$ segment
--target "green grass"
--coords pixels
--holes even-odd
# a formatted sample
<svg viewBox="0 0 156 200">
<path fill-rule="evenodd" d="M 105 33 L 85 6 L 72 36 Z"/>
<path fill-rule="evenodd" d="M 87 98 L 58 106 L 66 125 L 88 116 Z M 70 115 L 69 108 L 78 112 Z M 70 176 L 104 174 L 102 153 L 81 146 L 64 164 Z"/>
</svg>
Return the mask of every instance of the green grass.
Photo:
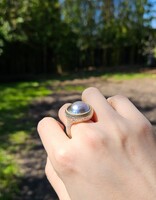
<svg viewBox="0 0 156 200">
<path fill-rule="evenodd" d="M 81 85 L 72 85 L 69 84 L 65 85 L 56 89 L 55 91 L 58 92 L 64 91 L 75 92 L 73 91 L 78 92 L 82 92 L 85 88 L 85 86 Z"/>
<path fill-rule="evenodd" d="M 12 199 L 13 195 L 18 192 L 18 185 L 17 180 L 18 176 L 21 176 L 20 170 L 16 162 L 15 154 L 22 148 L 28 148 L 24 146 L 27 139 L 29 139 L 29 135 L 33 132 L 34 128 L 36 128 L 29 116 L 28 113 L 29 104 L 36 98 L 41 97 L 48 95 L 52 93 L 52 88 L 54 88 L 50 86 L 57 85 L 61 80 L 48 80 L 44 81 L 22 82 L 18 83 L 2 84 L 0 86 L 0 100 L 1 98 L 0 107 L 0 183 L 0 191 L 4 191 L 0 193 L 0 200 L 8 200 Z M 66 91 L 82 91 L 85 87 L 77 85 L 75 86 L 69 84 L 61 87 L 55 87 L 55 92 Z"/>
<path fill-rule="evenodd" d="M 15 153 L 20 150 L 21 147 L 29 137 L 30 132 L 31 133 L 34 126 L 30 120 L 25 120 L 30 118 L 28 115 L 28 106 L 31 102 L 35 98 L 47 95 L 52 92 L 46 88 L 47 82 L 21 82 L 23 83 L 5 84 L 1 84 L 0 89 L 0 100 L 1 98 L 0 107 L 0 200 L 8 200 L 12 199 L 13 195 L 18 191 L 17 179 L 20 175 L 20 170 L 16 162 Z M 26 119 L 23 121 L 22 123 L 22 119 Z"/>
<path fill-rule="evenodd" d="M 54 92 L 69 91 L 77 92 L 81 92 L 85 89 L 85 85 L 81 84 L 79 85 L 70 83 L 70 82 L 64 85 L 59 82 L 70 79 L 79 78 L 79 77 L 66 76 L 56 80 L 35 81 L 5 84 L 0 84 L 0 200 L 9 200 L 13 198 L 14 193 L 18 192 L 18 187 L 17 178 L 21 175 L 19 167 L 16 162 L 15 154 L 24 146 L 25 142 L 33 131 L 35 127 L 28 113 L 28 109 L 31 102 L 36 98 L 42 97 L 51 94 L 55 90 Z M 142 73 L 107 73 L 105 74 L 99 74 L 98 76 L 103 79 L 110 79 L 116 81 L 137 79 L 144 78 L 156 78 L 156 74 Z M 90 75 L 94 77 L 94 74 Z M 85 76 L 80 78 L 86 78 Z M 23 148 L 27 149 L 26 147 Z"/>
<path fill-rule="evenodd" d="M 16 162 L 15 161 L 14 157 L 12 155 L 2 148 L 0 148 L 0 178 L 1 182 L 0 187 L 0 199 L 3 200 L 8 200 L 12 199 L 13 195 L 18 192 L 18 188 L 17 183 L 15 177 L 19 172 L 19 170 Z"/>
<path fill-rule="evenodd" d="M 150 78 L 156 78 L 156 74 L 144 73 L 107 73 L 100 76 L 104 79 L 111 79 L 116 81 L 129 80 L 137 79 Z"/>
</svg>

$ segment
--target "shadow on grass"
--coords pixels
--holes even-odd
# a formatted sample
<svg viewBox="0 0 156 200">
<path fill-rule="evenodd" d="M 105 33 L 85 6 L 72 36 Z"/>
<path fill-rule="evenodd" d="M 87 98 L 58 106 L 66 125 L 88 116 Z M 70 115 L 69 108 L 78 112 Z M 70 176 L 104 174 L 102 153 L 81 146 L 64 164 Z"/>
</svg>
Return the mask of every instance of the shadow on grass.
<svg viewBox="0 0 156 200">
<path fill-rule="evenodd" d="M 32 161 L 29 159 L 27 164 L 30 168 L 31 172 L 27 174 L 21 179 L 20 180 L 20 187 L 21 195 L 20 197 L 24 200 L 30 200 L 32 199 L 37 200 L 44 199 L 48 200 L 52 199 L 53 200 L 57 199 L 56 195 L 53 193 L 49 184 L 45 179 L 44 175 L 43 177 L 46 157 L 45 152 L 41 143 L 40 144 L 40 140 L 36 133 L 35 137 L 38 142 L 35 146 L 33 146 L 27 155 L 28 158 L 33 158 Z M 37 102 L 37 101 L 32 104 L 31 103 L 30 111 L 31 115 L 35 120 L 36 122 L 40 120 L 42 117 L 51 115 L 51 113 L 53 117 L 57 118 L 57 112 L 58 110 L 64 103 L 72 101 L 73 102 L 79 99 L 80 97 L 80 93 L 78 92 L 74 92 L 69 94 L 64 94 L 56 93 L 54 94 L 49 96 L 42 101 Z M 151 115 L 156 115 L 156 111 L 155 107 L 156 105 L 140 105 L 139 101 L 135 102 L 131 99 L 139 109 L 144 114 L 147 116 L 153 114 Z M 38 174 L 38 176 L 33 176 L 33 171 L 41 170 L 41 174 Z M 154 119 L 152 122 L 154 126 L 154 127 L 156 131 L 156 122 Z M 34 167 L 38 165 L 38 169 Z M 27 188 L 27 190 L 24 189 Z M 39 196 L 40 193 L 40 198 Z"/>
<path fill-rule="evenodd" d="M 56 193 L 52 190 L 50 185 L 47 181 L 44 174 L 44 170 L 46 158 L 46 154 L 41 143 L 39 138 L 36 132 L 36 126 L 39 120 L 46 116 L 51 116 L 58 119 L 57 113 L 59 108 L 66 102 L 73 102 L 80 99 L 80 92 L 74 91 L 74 87 L 72 92 L 63 91 L 66 88 L 62 88 L 60 92 L 56 92 L 48 95 L 42 99 L 32 100 L 35 96 L 41 96 L 34 93 L 34 91 L 40 90 L 37 82 L 31 88 L 30 85 L 25 86 L 20 90 L 16 84 L 16 87 L 19 91 L 18 95 L 14 90 L 8 90 L 7 94 L 12 94 L 8 100 L 8 102 L 2 95 L 3 103 L 1 107 L 2 113 L 0 117 L 1 129 L 0 127 L 1 137 L 0 144 L 3 149 L 7 149 L 10 151 L 15 153 L 26 150 L 22 159 L 25 161 L 22 165 L 25 173 L 18 177 L 16 171 L 11 178 L 16 178 L 18 185 L 18 192 L 13 191 L 11 199 L 20 200 L 42 200 L 40 199 L 49 200 L 53 200 L 57 199 Z M 156 116 L 156 105 L 146 104 L 140 105 L 139 101 L 135 102 L 131 99 L 135 104 L 147 117 L 152 115 Z M 156 121 L 154 117 L 153 117 L 151 121 L 153 124 L 156 131 Z M 27 139 L 27 135 L 29 135 L 28 141 Z M 49 87 L 53 90 L 55 88 Z M 25 98 L 29 98 L 26 101 Z M 22 136 L 22 142 L 20 140 Z M 8 103 L 5 105 L 7 101 Z"/>
<path fill-rule="evenodd" d="M 27 153 L 24 158 L 25 162 L 24 166 L 26 171 L 26 173 L 18 180 L 19 184 L 20 192 L 17 197 L 17 199 L 28 200 L 43 200 L 41 199 L 48 200 L 53 200 L 58 199 L 56 194 L 55 193 L 52 189 L 49 183 L 48 183 L 44 174 L 44 171 L 46 159 L 46 154 L 44 149 L 41 143 L 37 133 L 35 132 L 36 133 L 31 135 L 31 140 L 34 141 L 34 145 L 31 147 Z M 72 94 L 59 94 L 61 93 L 56 94 L 56 93 L 48 96 L 43 99 L 44 100 L 39 101 L 35 101 L 30 105 L 29 110 L 31 116 L 34 123 L 35 125 L 41 119 L 46 116 L 52 116 L 57 119 L 58 119 L 57 113 L 60 107 L 66 103 L 66 102 L 79 100 L 80 98 L 80 93 L 78 92 L 72 92 Z"/>
<path fill-rule="evenodd" d="M 19 171 L 20 171 L 18 164 L 16 163 L 15 156 L 21 149 L 25 149 L 25 142 L 29 135 L 33 130 L 33 122 L 28 112 L 28 106 L 32 99 L 36 97 L 45 95 L 49 94 L 48 90 L 43 87 L 36 82 L 27 83 L 2 84 L 0 87 L 0 96 L 1 100 L 0 107 L 0 178 L 1 182 L 0 187 L 0 199 L 5 200 L 13 199 L 14 193 L 18 192 L 17 179 L 20 175 Z"/>
<path fill-rule="evenodd" d="M 109 66 L 97 68 L 95 66 L 87 67 L 86 69 L 82 70 L 73 71 L 67 72 L 60 74 L 53 73 L 49 74 L 43 74 L 35 75 L 37 74 L 31 75 L 22 75 L 24 76 L 18 75 L 13 75 L 5 77 L 1 77 L 0 75 L 0 82 L 4 83 L 13 82 L 19 82 L 24 81 L 31 82 L 35 80 L 40 80 L 44 82 L 44 81 L 49 80 L 59 80 L 61 81 L 79 79 L 84 79 L 92 77 L 98 77 L 104 75 L 108 76 L 109 77 L 116 75 L 117 75 L 121 76 L 126 74 L 127 75 L 132 76 L 135 74 L 148 74 L 153 72 L 156 73 L 155 68 L 148 68 L 144 66 L 138 66 L 134 65 L 130 66 L 125 65 L 123 66 L 112 66 L 114 67 Z"/>
</svg>

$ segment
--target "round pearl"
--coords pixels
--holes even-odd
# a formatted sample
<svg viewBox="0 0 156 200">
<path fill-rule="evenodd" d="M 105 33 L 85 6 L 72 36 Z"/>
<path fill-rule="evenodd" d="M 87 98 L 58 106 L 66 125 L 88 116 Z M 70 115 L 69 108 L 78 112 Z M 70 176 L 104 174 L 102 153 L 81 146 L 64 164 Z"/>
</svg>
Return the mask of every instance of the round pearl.
<svg viewBox="0 0 156 200">
<path fill-rule="evenodd" d="M 89 105 L 88 105 L 82 101 L 79 101 L 75 102 L 68 107 L 67 109 L 69 113 L 74 114 L 82 114 L 88 112 L 90 109 Z"/>
</svg>

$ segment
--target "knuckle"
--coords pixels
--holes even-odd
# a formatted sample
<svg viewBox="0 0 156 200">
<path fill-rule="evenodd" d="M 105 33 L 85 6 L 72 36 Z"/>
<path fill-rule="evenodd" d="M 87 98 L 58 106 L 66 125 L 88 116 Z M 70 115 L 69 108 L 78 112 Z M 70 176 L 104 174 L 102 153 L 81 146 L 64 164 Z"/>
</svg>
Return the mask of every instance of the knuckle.
<svg viewBox="0 0 156 200">
<path fill-rule="evenodd" d="M 138 133 L 138 134 L 142 136 L 145 135 L 150 134 L 152 131 L 152 127 L 151 123 L 147 120 L 145 120 L 145 121 L 141 123 Z"/>
<path fill-rule="evenodd" d="M 58 171 L 58 173 L 63 174 L 70 174 L 74 171 L 75 167 L 74 162 L 75 164 L 74 159 L 74 157 L 71 152 L 71 151 L 66 150 L 66 149 L 61 148 L 56 152 L 55 153 L 55 160 L 57 165 Z"/>
<path fill-rule="evenodd" d="M 115 95 L 111 97 L 110 97 L 106 100 L 108 100 L 108 102 L 112 103 L 118 101 L 119 100 L 126 99 L 128 98 L 123 95 L 119 94 L 118 94 L 116 95 Z"/>
<path fill-rule="evenodd" d="M 131 128 L 128 122 L 127 124 L 127 121 L 122 119 L 123 120 L 117 119 L 114 124 L 115 125 L 110 128 L 111 131 L 113 136 L 116 136 L 119 141 L 123 144 L 125 144 L 129 137 L 130 136 L 129 131 Z"/>
<path fill-rule="evenodd" d="M 39 133 L 41 129 L 45 127 L 46 127 L 47 123 L 52 120 L 55 120 L 53 118 L 49 117 L 44 117 L 43 119 L 38 122 L 37 129 Z"/>
<path fill-rule="evenodd" d="M 85 89 L 82 94 L 82 98 L 83 96 L 87 96 L 88 94 L 100 92 L 99 91 L 96 87 L 89 87 Z"/>
<path fill-rule="evenodd" d="M 86 123 L 80 123 L 75 126 L 75 131 L 74 129 L 75 136 L 80 137 L 82 137 L 81 143 L 82 143 L 90 149 L 96 150 L 107 145 L 109 139 L 107 135 L 105 133 L 103 129 L 104 128 L 101 128 L 97 126 L 96 125 L 96 129 L 94 125 Z"/>
<path fill-rule="evenodd" d="M 101 150 L 101 147 L 102 149 L 106 147 L 108 143 L 108 138 L 105 136 L 103 134 L 102 138 L 101 135 L 91 134 L 87 137 L 87 143 L 90 148 L 94 150 L 99 150 L 97 149 Z"/>
<path fill-rule="evenodd" d="M 109 138 L 105 133 L 103 129 L 101 131 L 100 127 L 98 131 L 96 126 L 96 130 L 90 128 L 90 132 L 89 130 L 86 134 L 86 143 L 91 149 L 96 150 L 103 148 L 105 148 L 109 142 Z"/>
</svg>

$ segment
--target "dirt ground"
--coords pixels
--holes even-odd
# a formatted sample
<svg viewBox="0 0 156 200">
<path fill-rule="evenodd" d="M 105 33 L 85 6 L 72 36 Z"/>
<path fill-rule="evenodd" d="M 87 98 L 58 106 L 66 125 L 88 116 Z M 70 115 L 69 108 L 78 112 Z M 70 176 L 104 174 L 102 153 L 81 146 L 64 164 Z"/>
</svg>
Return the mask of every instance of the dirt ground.
<svg viewBox="0 0 156 200">
<path fill-rule="evenodd" d="M 29 113 L 36 126 L 38 121 L 43 117 L 49 115 L 57 118 L 57 111 L 64 103 L 69 102 L 73 102 L 80 99 L 82 93 L 74 91 L 74 86 L 80 85 L 86 87 L 93 86 L 99 88 L 105 97 L 108 97 L 117 94 L 121 94 L 126 96 L 138 107 L 140 111 L 144 113 L 153 125 L 155 133 L 156 131 L 156 80 L 151 78 L 129 80 L 119 81 L 114 81 L 110 79 L 106 80 L 101 78 L 89 77 L 91 78 L 81 80 L 77 79 L 69 81 L 64 81 L 51 86 L 52 91 L 57 91 L 61 88 L 60 92 L 52 92 L 52 94 L 46 97 L 39 99 L 31 104 L 29 111 Z M 21 152 L 19 156 L 19 164 L 21 165 L 22 171 L 24 175 L 20 182 L 20 195 L 14 199 L 19 200 L 56 200 L 58 199 L 55 193 L 52 189 L 45 176 L 44 172 L 44 168 L 46 159 L 46 155 L 37 133 L 35 130 L 31 137 L 31 140 L 27 141 L 27 145 L 31 147 L 27 151 Z M 63 90 L 64 86 L 73 85 L 73 91 L 67 92 Z"/>
</svg>

